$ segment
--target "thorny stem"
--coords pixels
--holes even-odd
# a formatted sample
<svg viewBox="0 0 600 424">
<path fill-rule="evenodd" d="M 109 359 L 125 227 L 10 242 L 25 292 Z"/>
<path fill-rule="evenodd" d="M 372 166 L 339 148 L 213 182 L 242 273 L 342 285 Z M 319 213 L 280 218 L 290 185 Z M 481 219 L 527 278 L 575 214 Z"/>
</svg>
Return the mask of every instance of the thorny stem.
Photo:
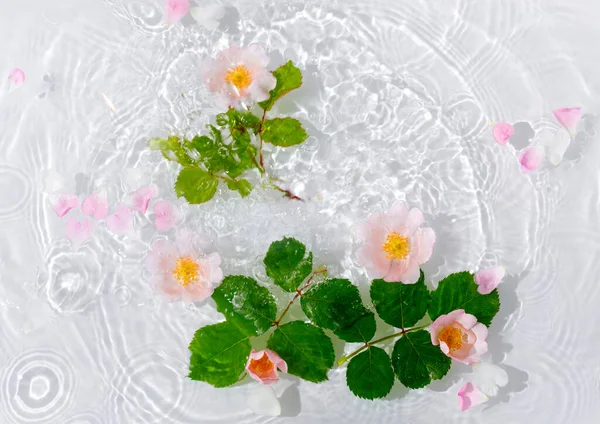
<svg viewBox="0 0 600 424">
<path fill-rule="evenodd" d="M 266 116 L 267 110 L 265 109 L 262 116 L 259 128 L 259 154 L 260 168 L 264 169 L 263 150 L 262 152 L 263 145 L 263 141 L 262 134 L 263 126 Z"/>
<path fill-rule="evenodd" d="M 406 329 L 370 342 L 366 342 L 363 346 L 349 354 L 344 356 L 337 361 L 337 366 L 342 366 L 346 362 L 361 352 L 373 345 L 381 343 L 388 340 L 400 337 L 409 332 L 420 330 L 429 326 L 429 324 L 423 326 Z"/>
<path fill-rule="evenodd" d="M 297 289 L 295 295 L 278 318 L 276 320 L 273 324 L 274 326 L 278 327 L 281 321 L 297 298 L 301 296 L 303 291 L 307 289 L 310 285 L 315 275 L 322 273 L 326 273 L 327 271 L 324 267 L 316 270 L 312 272 L 312 273 L 306 282 L 301 288 Z"/>
</svg>

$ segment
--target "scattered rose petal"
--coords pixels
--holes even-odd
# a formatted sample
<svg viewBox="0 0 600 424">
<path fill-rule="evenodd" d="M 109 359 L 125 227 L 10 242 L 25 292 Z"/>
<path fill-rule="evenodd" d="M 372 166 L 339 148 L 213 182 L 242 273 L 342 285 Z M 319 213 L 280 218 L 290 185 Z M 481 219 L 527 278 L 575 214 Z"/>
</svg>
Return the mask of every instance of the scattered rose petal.
<svg viewBox="0 0 600 424">
<path fill-rule="evenodd" d="M 198 23 L 204 27 L 209 30 L 215 30 L 219 26 L 219 22 L 223 17 L 225 13 L 225 7 L 219 4 L 212 4 L 201 7 L 194 7 L 190 9 L 190 14 Z"/>
<path fill-rule="evenodd" d="M 255 384 L 249 389 L 249 392 L 247 398 L 247 406 L 256 414 L 266 416 L 279 416 L 281 413 L 281 407 L 280 402 L 275 393 L 274 389 L 270 386 Z"/>
<path fill-rule="evenodd" d="M 544 159 L 544 153 L 545 151 L 544 146 L 538 145 L 534 145 L 536 146 L 531 146 L 523 150 L 519 155 L 519 162 L 521 165 L 521 169 L 523 173 L 528 173 L 536 170 L 540 166 Z"/>
<path fill-rule="evenodd" d="M 471 382 L 467 382 L 458 392 L 459 404 L 461 411 L 465 411 L 473 407 L 483 403 L 490 399 L 484 394 L 475 386 Z"/>
<path fill-rule="evenodd" d="M 469 365 L 480 361 L 480 356 L 487 352 L 488 346 L 486 339 L 488 335 L 488 330 L 486 326 L 478 322 L 476 317 L 461 309 L 453 311 L 448 314 L 439 316 L 430 326 L 430 335 L 433 346 L 439 346 L 443 353 L 449 357 L 466 364 Z"/>
<path fill-rule="evenodd" d="M 14 68 L 10 73 L 8 79 L 14 89 L 19 87 L 24 83 L 25 79 L 25 75 L 23 70 L 19 68 Z"/>
<path fill-rule="evenodd" d="M 61 194 L 59 195 L 51 196 L 50 201 L 52 209 L 54 210 L 58 217 L 62 217 L 70 211 L 70 210 L 79 206 L 79 199 L 77 195 L 71 194 Z"/>
<path fill-rule="evenodd" d="M 167 24 L 173 24 L 177 22 L 188 12 L 189 8 L 189 0 L 167 0 L 166 5 L 166 10 L 165 15 Z"/>
<path fill-rule="evenodd" d="M 252 350 L 247 361 L 246 370 L 251 377 L 263 384 L 267 385 L 276 383 L 279 379 L 278 368 L 284 372 L 287 372 L 287 363 L 275 352 L 268 349 L 259 351 Z"/>
<path fill-rule="evenodd" d="M 481 362 L 473 365 L 473 368 L 470 377 L 474 385 L 476 385 L 482 392 L 488 396 L 496 396 L 498 392 L 498 387 L 505 387 L 508 383 L 509 378 L 507 373 L 503 368 L 488 362 Z"/>
<path fill-rule="evenodd" d="M 493 128 L 493 134 L 495 139 L 500 145 L 504 145 L 508 142 L 510 137 L 514 134 L 514 127 L 510 124 L 501 122 L 495 124 Z"/>
<path fill-rule="evenodd" d="M 147 211 L 150 200 L 158 195 L 158 191 L 156 187 L 152 186 L 148 186 L 137 189 L 131 196 L 132 202 L 131 209 L 139 212 L 143 214 Z"/>
<path fill-rule="evenodd" d="M 475 282 L 478 286 L 478 293 L 485 295 L 490 294 L 498 285 L 505 276 L 505 268 L 501 266 L 497 266 L 480 270 L 474 274 L 474 278 Z"/>
<path fill-rule="evenodd" d="M 557 166 L 562 160 L 567 149 L 571 142 L 571 137 L 566 129 L 562 128 L 555 132 L 552 132 L 548 130 L 544 131 L 540 136 L 540 144 L 544 145 L 546 158 L 552 165 Z"/>
<path fill-rule="evenodd" d="M 553 113 L 558 122 L 562 125 L 572 133 L 575 132 L 577 124 L 581 118 L 581 108 L 576 107 L 574 108 L 565 108 L 554 110 Z"/>
<path fill-rule="evenodd" d="M 131 211 L 127 206 L 122 205 L 118 205 L 116 213 L 111 215 L 106 218 L 106 225 L 109 230 L 113 233 L 119 235 L 132 232 L 133 230 L 133 219 Z"/>
<path fill-rule="evenodd" d="M 97 220 L 101 220 L 105 218 L 108 214 L 109 207 L 107 199 L 105 195 L 101 193 L 96 193 L 89 196 L 82 202 L 81 209 L 84 214 L 92 215 Z"/>
<path fill-rule="evenodd" d="M 77 247 L 87 240 L 91 234 L 93 227 L 93 223 L 91 219 L 85 218 L 81 221 L 71 216 L 66 223 L 66 234 L 67 238 L 71 241 L 74 246 Z"/>
<path fill-rule="evenodd" d="M 177 212 L 175 206 L 171 203 L 162 199 L 154 204 L 153 209 L 155 216 L 154 222 L 156 229 L 160 231 L 164 231 L 170 229 L 174 225 L 177 220 Z"/>
</svg>

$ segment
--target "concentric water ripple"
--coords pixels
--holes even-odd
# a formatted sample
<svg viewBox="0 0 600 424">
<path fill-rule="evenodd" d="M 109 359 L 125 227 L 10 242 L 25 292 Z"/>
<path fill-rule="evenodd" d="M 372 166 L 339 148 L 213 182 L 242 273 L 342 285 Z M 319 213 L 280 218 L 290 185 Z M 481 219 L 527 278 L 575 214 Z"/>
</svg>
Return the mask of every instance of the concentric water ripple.
<svg viewBox="0 0 600 424">
<path fill-rule="evenodd" d="M 6 366 L 2 374 L 2 408 L 15 423 L 49 423 L 65 414 L 74 402 L 77 392 L 76 377 L 68 359 L 54 351 L 44 350 L 33 350 L 16 354 Z"/>
<path fill-rule="evenodd" d="M 32 193 L 32 182 L 30 177 L 20 168 L 6 164 L 0 164 L 0 193 L 3 193 L 0 197 L 0 221 L 10 219 L 21 215 L 30 200 Z"/>
</svg>

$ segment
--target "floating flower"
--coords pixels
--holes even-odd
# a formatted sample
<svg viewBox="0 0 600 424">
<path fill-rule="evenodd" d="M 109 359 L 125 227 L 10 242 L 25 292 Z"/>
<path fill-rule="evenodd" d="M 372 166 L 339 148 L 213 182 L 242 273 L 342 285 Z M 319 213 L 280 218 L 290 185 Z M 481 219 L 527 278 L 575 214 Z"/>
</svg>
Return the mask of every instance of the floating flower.
<svg viewBox="0 0 600 424">
<path fill-rule="evenodd" d="M 435 232 L 430 228 L 420 228 L 424 221 L 422 212 L 415 208 L 409 210 L 407 205 L 402 202 L 395 202 L 386 213 L 376 213 L 371 216 L 368 221 L 359 224 L 357 231 L 359 238 L 364 242 L 357 255 L 358 262 L 367 269 L 370 278 L 381 278 L 389 282 L 401 282 L 405 284 L 412 284 L 418 281 L 420 274 L 419 266 L 427 261 L 431 256 L 435 240 Z"/>
<path fill-rule="evenodd" d="M 539 143 L 544 146 L 546 159 L 553 165 L 556 166 L 561 162 L 568 147 L 571 141 L 571 137 L 566 129 L 562 128 L 555 132 L 548 130 L 542 131 L 539 136 Z"/>
<path fill-rule="evenodd" d="M 13 88 L 17 88 L 21 86 L 25 81 L 25 75 L 23 70 L 19 68 L 14 68 L 9 74 L 9 75 L 8 79 L 11 84 Z"/>
<path fill-rule="evenodd" d="M 558 122 L 566 128 L 571 133 L 575 132 L 577 124 L 581 118 L 581 108 L 577 107 L 573 108 L 563 108 L 552 111 Z"/>
<path fill-rule="evenodd" d="M 266 348 L 265 350 L 258 351 L 252 350 L 247 362 L 246 369 L 249 375 L 256 380 L 266 385 L 275 383 L 279 380 L 278 367 L 282 372 L 287 372 L 287 363 L 275 352 Z"/>
<path fill-rule="evenodd" d="M 225 9 L 222 5 L 218 4 L 209 4 L 202 7 L 194 7 L 190 8 L 190 14 L 198 23 L 204 27 L 209 30 L 215 30 L 219 25 L 220 20 L 222 19 L 225 13 Z"/>
<path fill-rule="evenodd" d="M 106 225 L 109 230 L 113 233 L 119 235 L 132 232 L 133 230 L 133 218 L 131 210 L 127 206 L 123 205 L 118 205 L 115 213 L 111 215 L 106 218 Z"/>
<path fill-rule="evenodd" d="M 218 54 L 216 59 L 204 65 L 203 77 L 211 92 L 218 93 L 217 101 L 221 107 L 239 107 L 246 104 L 268 100 L 270 91 L 276 87 L 276 78 L 266 69 L 269 59 L 263 48 L 257 45 L 251 45 L 246 48 L 242 48 L 238 46 L 232 46 Z"/>
<path fill-rule="evenodd" d="M 167 24 L 173 24 L 177 22 L 187 14 L 189 7 L 189 0 L 167 0 L 166 5 L 165 15 L 165 19 Z"/>
<path fill-rule="evenodd" d="M 77 247 L 87 240 L 91 234 L 93 229 L 93 223 L 90 218 L 85 218 L 81 221 L 71 216 L 66 223 L 66 234 L 67 238 L 71 241 L 74 246 Z"/>
<path fill-rule="evenodd" d="M 473 365 L 472 372 L 469 379 L 487 396 L 496 396 L 498 392 L 498 387 L 505 387 L 508 383 L 508 374 L 504 369 L 491 363 L 482 361 Z"/>
<path fill-rule="evenodd" d="M 105 195 L 100 193 L 95 193 L 85 198 L 81 205 L 81 209 L 84 214 L 92 215 L 96 220 L 102 220 L 108 215 L 109 207 L 107 199 Z"/>
<path fill-rule="evenodd" d="M 493 128 L 493 134 L 495 139 L 500 145 L 504 145 L 508 142 L 510 138 L 514 133 L 514 127 L 510 124 L 501 122 L 495 124 Z"/>
<path fill-rule="evenodd" d="M 50 199 L 51 206 L 52 208 L 59 218 L 61 218 L 71 210 L 79 206 L 79 199 L 77 195 L 71 194 L 59 194 L 61 195 L 52 196 Z"/>
<path fill-rule="evenodd" d="M 470 382 L 468 382 L 460 389 L 458 393 L 459 405 L 461 411 L 465 411 L 473 407 L 483 403 L 490 399 L 483 393 L 474 385 Z"/>
<path fill-rule="evenodd" d="M 500 266 L 492 267 L 480 270 L 474 274 L 474 282 L 478 285 L 478 293 L 485 295 L 490 294 L 498 285 L 504 277 L 506 272 L 504 267 Z"/>
<path fill-rule="evenodd" d="M 143 214 L 147 211 L 150 200 L 158 195 L 158 189 L 154 186 L 146 186 L 138 189 L 132 194 L 131 198 L 132 200 L 131 209 L 139 212 Z"/>
<path fill-rule="evenodd" d="M 439 345 L 444 354 L 454 359 L 469 365 L 480 361 L 480 355 L 488 351 L 488 346 L 486 340 L 488 334 L 488 330 L 486 326 L 478 322 L 476 317 L 467 313 L 463 310 L 456 310 L 446 315 L 442 315 L 433 322 L 430 327 L 431 340 L 433 345 Z"/>
<path fill-rule="evenodd" d="M 154 223 L 156 228 L 160 231 L 164 231 L 170 229 L 174 225 L 177 220 L 177 212 L 173 204 L 167 201 L 162 200 L 155 203 L 153 209 L 155 216 Z"/>
<path fill-rule="evenodd" d="M 531 146 L 525 149 L 520 153 L 518 158 L 521 165 L 521 169 L 523 173 L 528 173 L 536 170 L 540 166 L 544 159 L 544 146 L 538 145 L 534 145 L 536 146 Z"/>
<path fill-rule="evenodd" d="M 193 233 L 186 231 L 179 231 L 174 244 L 166 240 L 159 240 L 153 243 L 152 248 L 146 259 L 146 266 L 153 275 L 151 282 L 154 289 L 164 295 L 170 301 L 175 301 L 181 298 L 186 301 L 200 302 L 213 294 L 213 285 L 218 283 L 224 278 L 220 267 L 221 259 L 218 253 L 212 253 L 204 256 L 197 247 L 197 242 Z"/>
</svg>

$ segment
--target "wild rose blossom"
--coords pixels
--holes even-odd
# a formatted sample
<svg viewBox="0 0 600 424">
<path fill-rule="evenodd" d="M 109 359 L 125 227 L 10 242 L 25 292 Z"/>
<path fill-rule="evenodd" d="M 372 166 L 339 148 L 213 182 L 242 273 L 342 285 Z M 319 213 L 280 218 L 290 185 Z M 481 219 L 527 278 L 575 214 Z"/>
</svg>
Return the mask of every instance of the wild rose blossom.
<svg viewBox="0 0 600 424">
<path fill-rule="evenodd" d="M 282 372 L 287 372 L 287 363 L 275 352 L 268 349 L 259 351 L 253 350 L 252 351 L 249 356 L 246 368 L 249 375 L 256 380 L 266 385 L 275 383 L 279 380 L 278 367 Z"/>
<path fill-rule="evenodd" d="M 488 351 L 488 346 L 486 340 L 488 334 L 488 330 L 486 326 L 478 322 L 476 317 L 466 313 L 461 309 L 439 317 L 431 324 L 430 329 L 431 340 L 433 345 L 439 345 L 443 353 L 456 360 L 469 365 L 480 361 L 480 356 Z"/>
<path fill-rule="evenodd" d="M 152 274 L 151 284 L 155 290 L 164 295 L 168 301 L 176 301 L 182 298 L 184 301 L 199 302 L 211 296 L 213 292 L 213 286 L 221 281 L 223 277 L 223 273 L 220 267 L 221 259 L 218 253 L 204 255 L 197 246 L 197 236 L 189 231 L 183 230 L 177 233 L 176 242 L 172 243 L 167 240 L 159 240 L 153 243 L 152 248 L 146 259 L 146 266 Z"/>
<path fill-rule="evenodd" d="M 427 261 L 431 256 L 435 240 L 435 232 L 430 228 L 420 228 L 424 221 L 423 213 L 417 208 L 409 209 L 405 203 L 396 201 L 386 213 L 376 213 L 371 216 L 368 221 L 358 225 L 357 233 L 363 244 L 357 255 L 358 262 L 367 269 L 370 278 L 381 278 L 389 282 L 401 282 L 405 284 L 412 284 L 417 282 L 420 276 L 419 266 Z"/>
<path fill-rule="evenodd" d="M 266 69 L 269 59 L 263 48 L 257 45 L 251 45 L 245 48 L 233 45 L 218 54 L 215 60 L 209 61 L 203 65 L 203 77 L 210 91 L 217 94 L 217 102 L 220 107 L 239 107 L 268 99 L 270 90 L 274 89 L 276 85 L 276 78 Z"/>
</svg>

